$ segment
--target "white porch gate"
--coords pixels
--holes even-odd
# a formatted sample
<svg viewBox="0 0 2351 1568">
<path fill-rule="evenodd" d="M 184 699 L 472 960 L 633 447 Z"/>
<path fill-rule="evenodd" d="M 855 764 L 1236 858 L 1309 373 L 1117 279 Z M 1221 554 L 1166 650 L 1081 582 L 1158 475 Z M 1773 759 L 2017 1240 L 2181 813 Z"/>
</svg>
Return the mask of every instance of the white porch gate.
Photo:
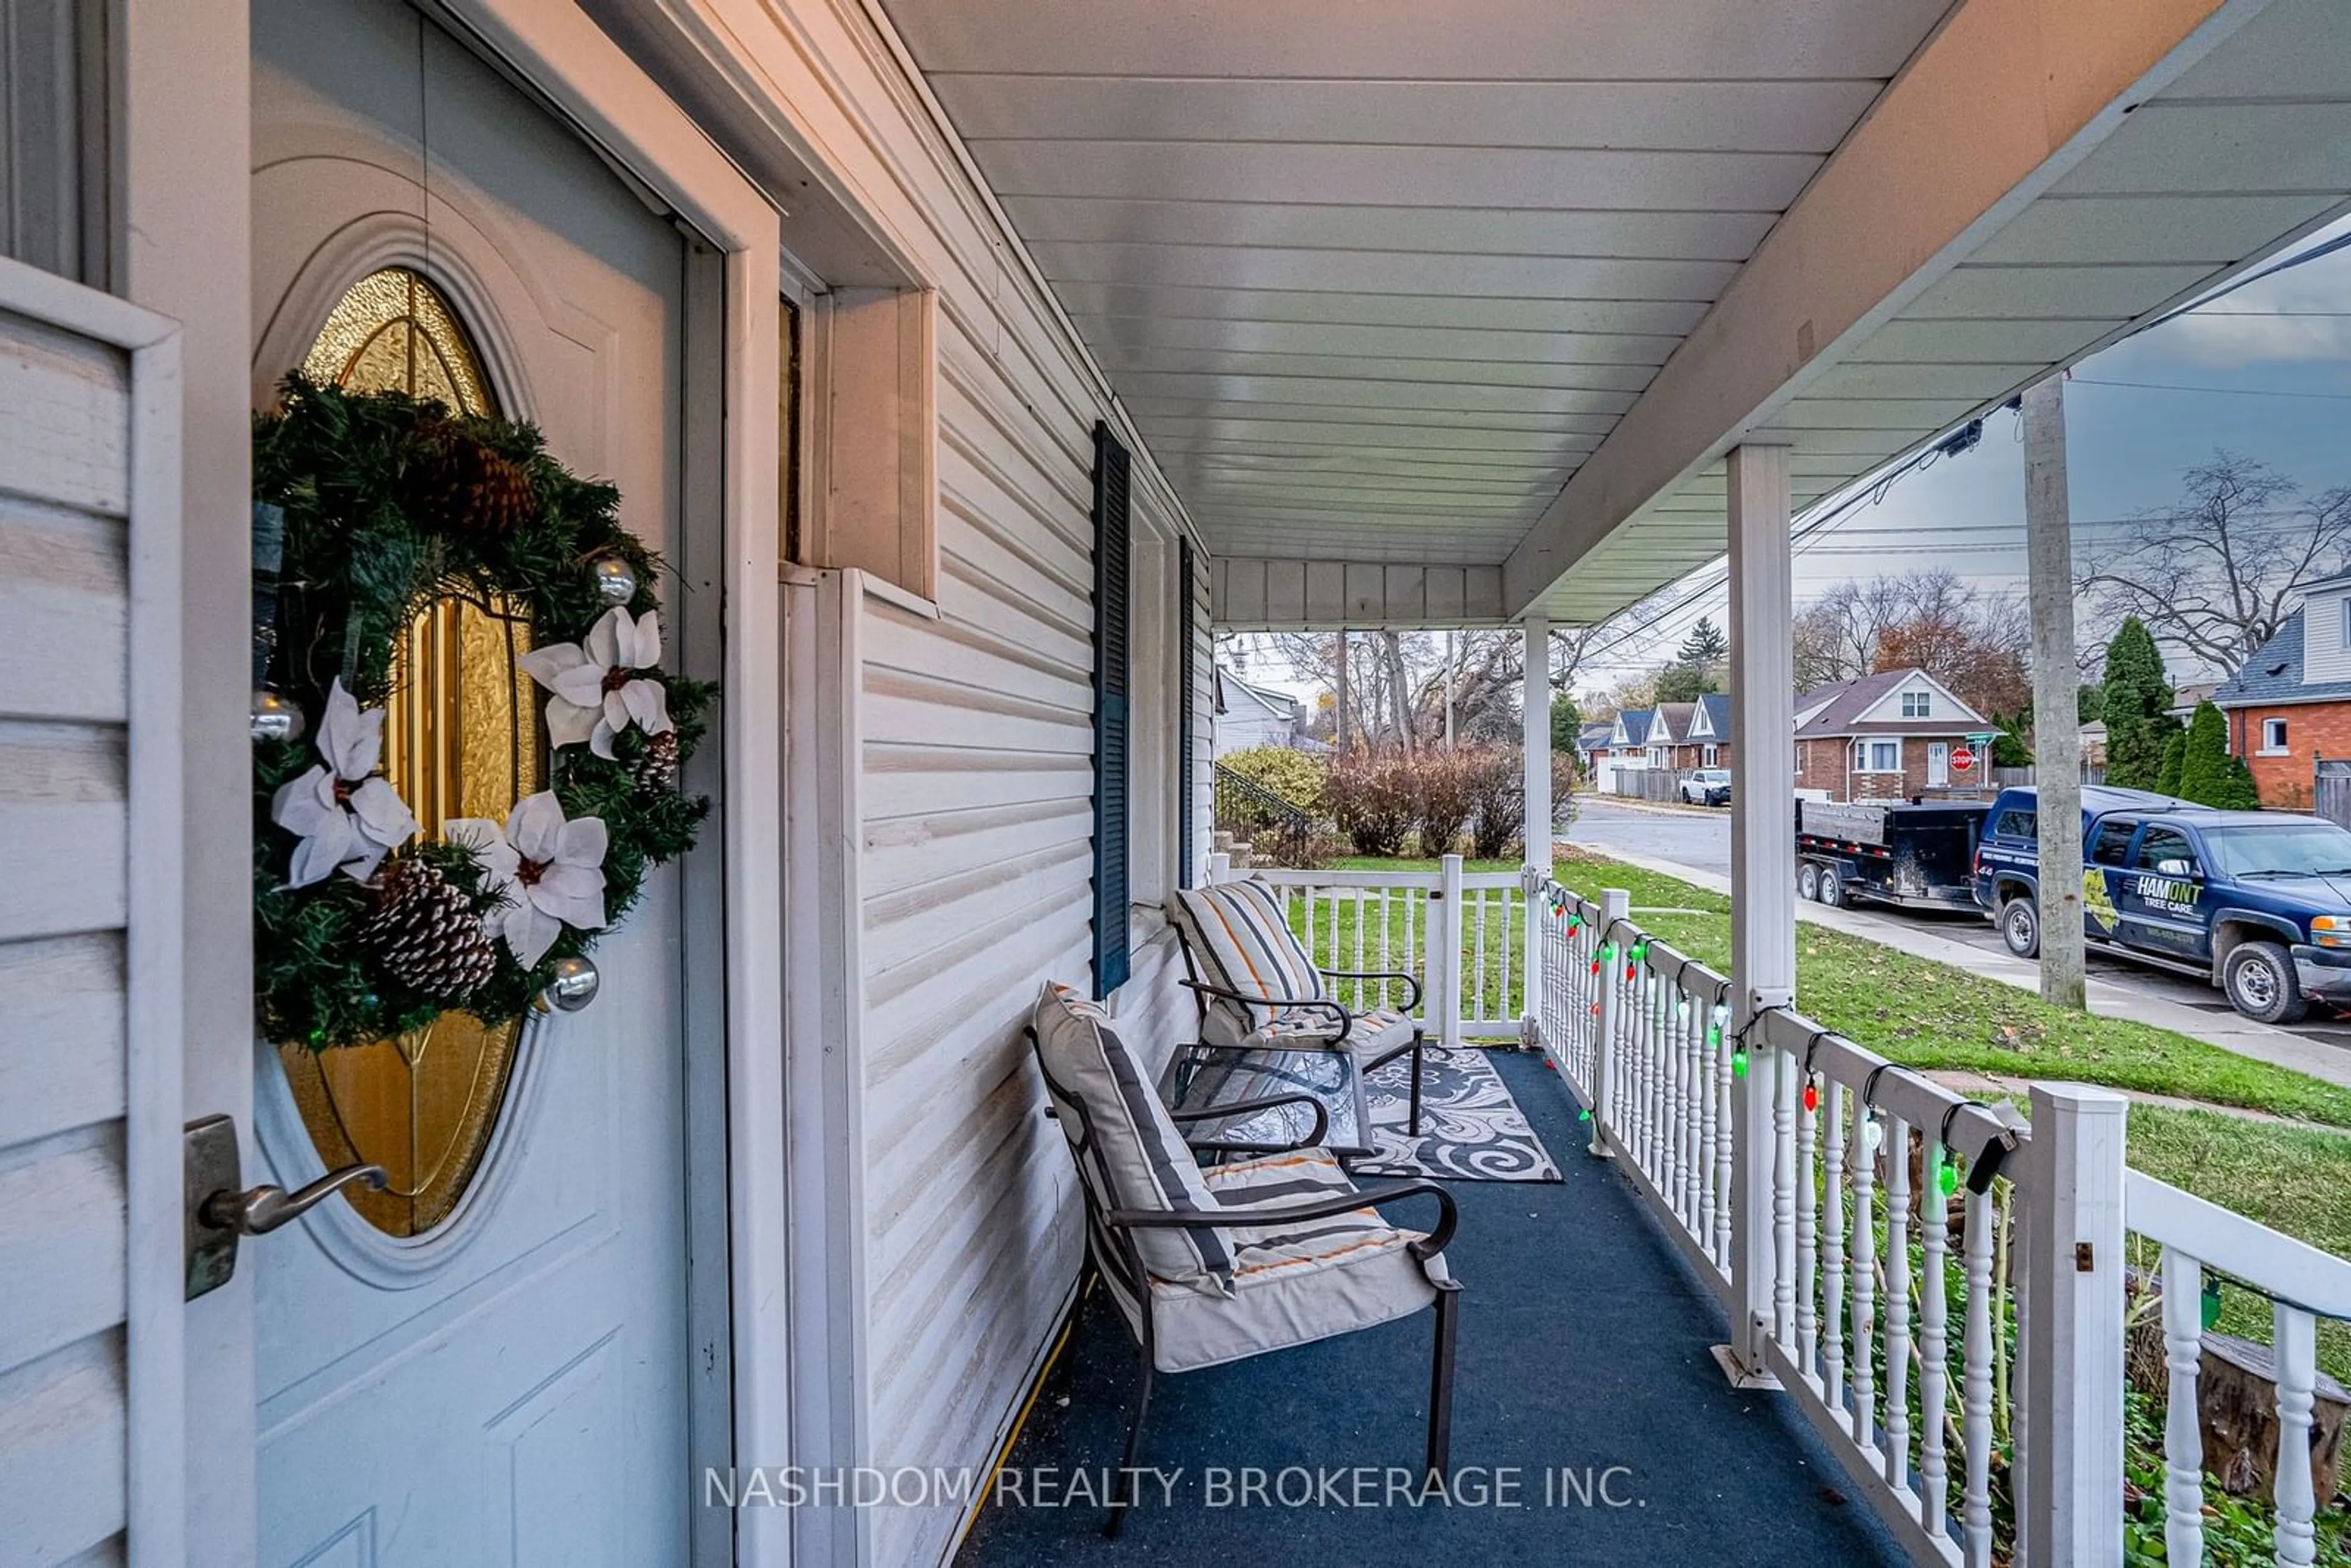
<svg viewBox="0 0 2351 1568">
<path fill-rule="evenodd" d="M 1210 857 L 1211 881 L 1244 873 L 1279 891 L 1293 929 L 1320 969 L 1405 972 L 1421 978 L 1424 992 L 1416 1013 L 1435 1043 L 1456 1044 L 1475 1038 L 1520 1038 L 1526 1009 L 1525 956 L 1528 946 L 1520 872 L 1466 872 L 1460 855 L 1445 856 L 1436 870 L 1405 872 L 1320 871 L 1265 867 L 1237 874 L 1222 855 Z M 1405 993 L 1392 982 L 1333 980 L 1334 998 L 1352 1008 L 1401 1006 Z"/>
</svg>

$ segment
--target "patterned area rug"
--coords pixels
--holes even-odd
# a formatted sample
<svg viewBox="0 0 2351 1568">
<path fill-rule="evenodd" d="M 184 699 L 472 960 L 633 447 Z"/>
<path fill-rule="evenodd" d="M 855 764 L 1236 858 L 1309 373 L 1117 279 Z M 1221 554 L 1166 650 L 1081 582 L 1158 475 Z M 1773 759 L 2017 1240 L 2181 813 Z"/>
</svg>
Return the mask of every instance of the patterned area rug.
<svg viewBox="0 0 2351 1568">
<path fill-rule="evenodd" d="M 1416 1139 L 1407 1134 L 1411 1063 L 1408 1054 L 1388 1063 L 1364 1080 L 1376 1146 L 1372 1154 L 1349 1161 L 1351 1170 L 1361 1175 L 1428 1176 L 1439 1178 L 1516 1182 L 1559 1182 L 1561 1173 L 1481 1048 L 1430 1049 L 1424 1066 L 1422 1134 Z"/>
</svg>

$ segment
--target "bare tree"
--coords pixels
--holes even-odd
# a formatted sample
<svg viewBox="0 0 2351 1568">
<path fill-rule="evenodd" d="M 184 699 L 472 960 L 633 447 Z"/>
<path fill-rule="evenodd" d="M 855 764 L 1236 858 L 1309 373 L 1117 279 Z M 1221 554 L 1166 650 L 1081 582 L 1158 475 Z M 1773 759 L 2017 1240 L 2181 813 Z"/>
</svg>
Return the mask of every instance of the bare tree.
<svg viewBox="0 0 2351 1568">
<path fill-rule="evenodd" d="M 1855 678 L 1882 669 L 1917 665 L 1986 714 L 2012 712 L 2026 700 L 2031 640 L 2030 612 L 2017 594 L 1976 591 L 1949 570 L 1928 570 L 1846 581 L 1833 586 L 1796 618 L 1796 680 L 1799 690 Z"/>
<path fill-rule="evenodd" d="M 2338 574 L 2351 562 L 2351 486 L 2304 497 L 2297 484 L 2260 461 L 2220 449 L 2210 463 L 2187 470 L 2179 503 L 2139 514 L 2121 540 L 2092 559 L 2075 583 L 2109 625 L 2135 614 L 2155 636 L 2231 674 L 2273 635 L 2308 584 Z"/>
</svg>

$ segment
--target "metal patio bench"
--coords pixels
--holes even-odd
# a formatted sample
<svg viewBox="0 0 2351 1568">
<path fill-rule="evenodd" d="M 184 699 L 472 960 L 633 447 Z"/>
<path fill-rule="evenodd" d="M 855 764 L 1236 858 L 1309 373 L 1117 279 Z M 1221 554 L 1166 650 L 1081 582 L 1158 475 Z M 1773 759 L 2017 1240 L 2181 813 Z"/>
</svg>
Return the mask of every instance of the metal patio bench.
<svg viewBox="0 0 2351 1568">
<path fill-rule="evenodd" d="M 1203 1045 L 1228 1050 L 1301 1050 L 1317 1048 L 1352 1052 L 1362 1078 L 1407 1052 L 1411 1055 L 1408 1133 L 1418 1136 L 1422 1113 L 1425 1028 L 1412 1017 L 1423 996 L 1420 979 L 1407 972 L 1319 969 L 1290 926 L 1279 895 L 1262 882 L 1239 880 L 1173 892 L 1166 907 L 1183 950 L 1187 978 L 1199 1008 L 1199 1040 Z M 1408 988 L 1402 1009 L 1350 1009 L 1331 993 L 1331 979 L 1400 981 Z"/>
<path fill-rule="evenodd" d="M 1414 1179 L 1358 1189 L 1329 1150 L 1307 1145 L 1205 1169 L 1197 1166 L 1144 1067 L 1102 1009 L 1063 985 L 1047 984 L 1028 1030 L 1058 1124 L 1070 1145 L 1084 1197 L 1089 1258 L 1141 1353 L 1142 1383 L 1131 1416 L 1121 1476 L 1134 1476 L 1155 1375 L 1210 1367 L 1391 1322 L 1435 1307 L 1425 1479 L 1449 1484 L 1452 1383 L 1458 1291 L 1441 1253 L 1458 1221 L 1452 1196 L 1432 1180 Z M 1393 1227 L 1373 1206 L 1413 1197 L 1433 1197 L 1439 1212 L 1427 1233 Z M 1135 1491 L 1132 1481 L 1113 1499 L 1104 1534 L 1117 1536 Z"/>
</svg>

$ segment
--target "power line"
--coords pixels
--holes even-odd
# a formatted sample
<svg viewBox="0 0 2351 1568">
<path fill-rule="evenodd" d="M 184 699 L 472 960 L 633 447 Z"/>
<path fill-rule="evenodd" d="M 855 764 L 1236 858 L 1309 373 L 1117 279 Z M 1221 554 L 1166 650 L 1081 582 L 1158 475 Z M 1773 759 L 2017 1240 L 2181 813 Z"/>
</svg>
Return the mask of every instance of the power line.
<svg viewBox="0 0 2351 1568">
<path fill-rule="evenodd" d="M 2071 379 L 2074 384 L 2135 390 L 2182 392 L 2213 395 L 2259 396 L 2287 398 L 2351 401 L 2351 392 L 2338 392 L 2228 387 L 2075 377 Z"/>
</svg>

